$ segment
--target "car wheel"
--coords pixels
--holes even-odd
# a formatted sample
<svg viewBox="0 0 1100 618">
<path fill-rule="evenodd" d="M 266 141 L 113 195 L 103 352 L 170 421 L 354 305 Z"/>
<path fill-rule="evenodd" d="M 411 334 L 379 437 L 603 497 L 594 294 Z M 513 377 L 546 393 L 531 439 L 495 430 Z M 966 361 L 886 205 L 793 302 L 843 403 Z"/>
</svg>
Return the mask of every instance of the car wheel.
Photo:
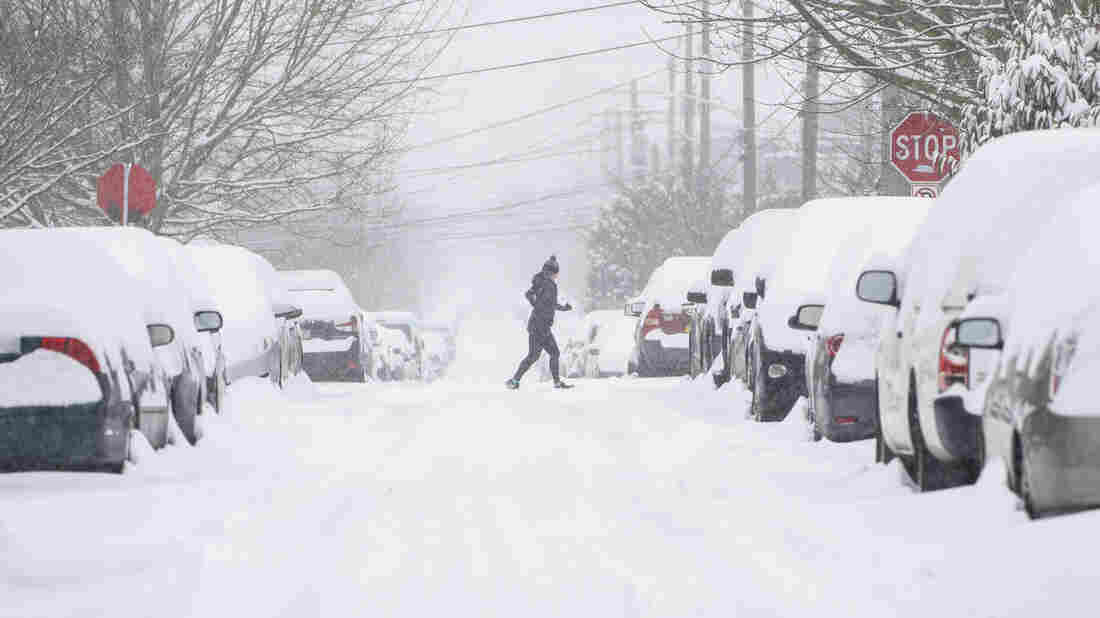
<svg viewBox="0 0 1100 618">
<path fill-rule="evenodd" d="M 931 491 L 944 488 L 946 484 L 944 479 L 946 465 L 937 460 L 929 451 L 924 441 L 919 422 L 919 415 L 915 383 L 915 379 L 911 375 L 908 399 L 908 415 L 911 435 L 914 448 L 914 481 L 921 492 Z"/>
<path fill-rule="evenodd" d="M 879 380 L 876 373 L 875 382 L 874 398 L 875 406 L 875 428 L 874 432 L 875 446 L 875 463 L 888 464 L 895 456 L 885 440 L 882 431 L 881 410 L 879 402 Z"/>
<path fill-rule="evenodd" d="M 1033 520 L 1040 518 L 1041 514 L 1035 507 L 1031 491 L 1031 484 L 1026 463 L 1026 459 L 1023 453 L 1022 445 L 1018 433 L 1013 436 L 1013 450 L 1014 468 L 1018 490 L 1018 495 L 1029 518 Z"/>
</svg>

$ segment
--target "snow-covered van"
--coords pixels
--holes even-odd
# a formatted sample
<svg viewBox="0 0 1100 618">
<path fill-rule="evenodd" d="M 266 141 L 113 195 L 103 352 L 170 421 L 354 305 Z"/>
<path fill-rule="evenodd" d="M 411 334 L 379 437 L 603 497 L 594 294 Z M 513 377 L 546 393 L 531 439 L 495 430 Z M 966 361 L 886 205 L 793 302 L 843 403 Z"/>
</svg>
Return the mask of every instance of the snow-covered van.
<svg viewBox="0 0 1100 618">
<path fill-rule="evenodd" d="M 153 444 L 165 442 L 169 423 L 168 379 L 152 347 L 170 341 L 170 330 L 146 323 L 143 308 L 131 301 L 145 292 L 120 270 L 98 241 L 81 234 L 59 234 L 54 230 L 7 230 L 0 232 L 0 281 L 6 293 L 0 308 L 0 470 L 69 469 L 122 470 L 129 453 L 131 429 L 138 429 Z"/>
</svg>

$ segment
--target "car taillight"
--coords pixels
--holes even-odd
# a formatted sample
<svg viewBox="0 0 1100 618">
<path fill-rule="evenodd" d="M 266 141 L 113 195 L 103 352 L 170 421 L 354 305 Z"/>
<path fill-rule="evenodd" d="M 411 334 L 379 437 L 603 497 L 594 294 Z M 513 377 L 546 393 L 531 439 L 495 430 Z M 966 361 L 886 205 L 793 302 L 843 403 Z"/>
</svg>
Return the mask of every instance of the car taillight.
<svg viewBox="0 0 1100 618">
<path fill-rule="evenodd" d="M 1049 398 L 1053 399 L 1057 393 L 1067 369 L 1075 348 L 1075 342 L 1071 340 L 1067 340 L 1059 343 L 1054 346 L 1052 352 L 1053 357 L 1051 363 L 1049 389 Z"/>
<path fill-rule="evenodd" d="M 79 339 L 63 337 L 53 337 L 31 338 L 23 338 L 25 353 L 38 349 L 46 349 L 63 354 L 75 360 L 88 368 L 96 374 L 100 374 L 100 366 L 94 353 L 89 346 Z"/>
<path fill-rule="evenodd" d="M 662 314 L 659 305 L 654 305 L 646 315 L 643 322 L 643 327 L 641 333 L 643 337 L 649 332 L 660 327 Z"/>
<path fill-rule="evenodd" d="M 836 356 L 844 339 L 844 334 L 837 334 L 827 338 L 825 342 L 826 349 L 830 357 L 831 358 Z"/>
<path fill-rule="evenodd" d="M 941 341 L 938 378 L 939 391 L 943 392 L 953 384 L 959 383 L 967 387 L 968 377 L 969 349 L 955 346 L 956 336 L 956 330 L 954 326 L 949 326 L 945 331 Z"/>
</svg>

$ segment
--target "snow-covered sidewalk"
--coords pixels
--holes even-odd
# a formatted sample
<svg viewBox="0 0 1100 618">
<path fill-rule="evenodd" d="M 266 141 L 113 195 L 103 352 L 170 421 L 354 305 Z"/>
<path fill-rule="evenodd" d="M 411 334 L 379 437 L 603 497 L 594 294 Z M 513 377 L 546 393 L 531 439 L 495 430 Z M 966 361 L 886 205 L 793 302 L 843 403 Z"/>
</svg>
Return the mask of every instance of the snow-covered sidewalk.
<svg viewBox="0 0 1100 618">
<path fill-rule="evenodd" d="M 197 447 L 170 447 L 120 475 L 30 473 L 0 476 L 0 615 L 5 616 L 626 616 L 994 616 L 1027 615 L 1093 606 L 1097 512 L 1029 523 L 991 471 L 978 486 L 917 496 L 905 485 L 900 468 L 873 465 L 871 444 L 806 443 L 798 420 L 764 426 L 743 420 L 746 395 L 733 384 L 716 393 L 701 381 L 616 379 L 580 382 L 568 393 L 528 384 L 517 393 L 483 382 L 444 381 L 430 385 L 299 385 L 282 394 L 258 378 L 233 385 L 228 414 L 205 418 L 206 439 Z"/>
</svg>

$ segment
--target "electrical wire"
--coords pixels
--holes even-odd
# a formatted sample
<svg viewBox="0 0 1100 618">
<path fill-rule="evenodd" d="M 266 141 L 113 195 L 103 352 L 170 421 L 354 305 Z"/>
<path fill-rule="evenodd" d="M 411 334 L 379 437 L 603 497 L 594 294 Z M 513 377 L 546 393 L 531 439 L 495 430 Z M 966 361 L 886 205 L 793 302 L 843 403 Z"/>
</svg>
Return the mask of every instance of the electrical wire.
<svg viewBox="0 0 1100 618">
<path fill-rule="evenodd" d="M 393 85 L 408 84 L 463 76 L 474 75 L 535 65 L 557 62 L 618 51 L 645 46 L 649 46 L 668 41 L 687 37 L 691 34 L 685 33 L 661 38 L 609 47 L 514 63 L 467 70 L 449 73 L 423 76 L 411 78 L 378 82 L 374 85 L 378 87 Z M 729 29 L 727 28 L 720 28 L 716 30 Z"/>
</svg>

